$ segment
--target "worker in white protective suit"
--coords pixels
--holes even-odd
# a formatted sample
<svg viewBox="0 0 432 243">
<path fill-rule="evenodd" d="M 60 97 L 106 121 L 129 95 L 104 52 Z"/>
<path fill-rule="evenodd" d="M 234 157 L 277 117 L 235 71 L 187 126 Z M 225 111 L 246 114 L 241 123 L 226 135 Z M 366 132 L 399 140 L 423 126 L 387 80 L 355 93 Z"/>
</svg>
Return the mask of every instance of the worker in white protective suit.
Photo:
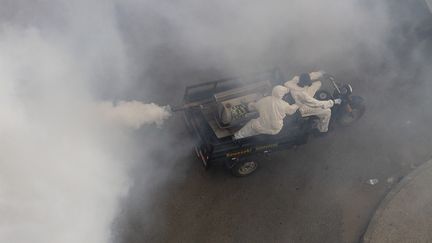
<svg viewBox="0 0 432 243">
<path fill-rule="evenodd" d="M 323 77 L 324 72 L 313 72 L 309 74 L 305 73 L 295 77 L 291 80 L 286 82 L 285 85 L 290 91 L 292 96 L 299 108 L 300 113 L 304 117 L 316 115 L 319 119 L 317 126 L 318 132 L 324 133 L 328 131 L 328 127 L 331 116 L 331 108 L 335 104 L 341 104 L 341 99 L 321 101 L 314 98 L 315 93 L 319 90 L 321 86 L 321 82 L 318 80 Z"/>
<path fill-rule="evenodd" d="M 283 120 L 286 115 L 291 115 L 295 113 L 298 108 L 298 105 L 291 105 L 283 100 L 284 95 L 288 93 L 288 89 L 284 86 L 278 85 L 273 88 L 271 96 L 264 97 L 255 103 L 248 104 L 248 108 L 251 110 L 257 110 L 259 114 L 259 117 L 250 121 L 242 128 L 234 134 L 234 139 L 239 139 L 256 135 L 261 134 L 268 134 L 273 135 L 278 134 L 281 130 L 283 126 Z"/>
</svg>

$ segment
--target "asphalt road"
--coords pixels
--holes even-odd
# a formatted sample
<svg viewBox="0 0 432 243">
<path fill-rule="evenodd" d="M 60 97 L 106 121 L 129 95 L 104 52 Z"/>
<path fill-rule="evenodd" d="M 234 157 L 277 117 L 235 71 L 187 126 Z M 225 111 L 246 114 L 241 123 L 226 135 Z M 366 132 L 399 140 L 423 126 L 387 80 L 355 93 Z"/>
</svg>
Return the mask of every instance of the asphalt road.
<svg viewBox="0 0 432 243">
<path fill-rule="evenodd" d="M 122 211 L 114 226 L 117 240 L 128 243 L 149 242 L 357 242 L 362 236 L 375 209 L 391 187 L 407 173 L 431 156 L 432 137 L 430 99 L 419 99 L 428 92 L 430 84 L 424 83 L 414 87 L 400 88 L 397 92 L 378 88 L 374 90 L 360 87 L 359 93 L 365 96 L 367 101 L 367 111 L 363 118 L 351 127 L 336 129 L 326 137 L 310 139 L 309 143 L 297 149 L 274 153 L 269 156 L 256 157 L 261 166 L 254 174 L 244 178 L 234 178 L 222 167 L 204 171 L 199 161 L 195 158 L 182 122 L 179 116 L 168 122 L 164 130 L 142 131 L 142 136 L 166 139 L 163 146 L 152 146 L 152 158 L 157 161 L 151 169 L 146 165 L 139 165 L 134 173 L 135 184 L 123 204 Z M 380 182 L 373 186 L 366 183 L 368 179 L 377 178 Z M 151 177 L 146 171 L 151 170 Z"/>
</svg>

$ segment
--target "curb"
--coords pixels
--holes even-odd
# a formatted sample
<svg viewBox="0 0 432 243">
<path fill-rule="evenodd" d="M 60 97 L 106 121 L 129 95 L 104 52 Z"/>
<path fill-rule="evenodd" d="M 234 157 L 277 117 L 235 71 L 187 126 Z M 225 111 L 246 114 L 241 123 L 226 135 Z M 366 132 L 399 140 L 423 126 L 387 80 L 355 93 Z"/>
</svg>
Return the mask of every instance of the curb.
<svg viewBox="0 0 432 243">
<path fill-rule="evenodd" d="M 368 225 L 365 232 L 361 238 L 359 242 L 366 243 L 370 243 L 372 239 L 372 236 L 376 229 L 376 225 L 381 218 L 385 209 L 386 209 L 388 205 L 397 194 L 419 174 L 428 168 L 432 167 L 432 159 L 424 163 L 412 171 L 407 175 L 393 188 L 389 191 L 385 197 L 380 203 L 378 207 Z"/>
</svg>

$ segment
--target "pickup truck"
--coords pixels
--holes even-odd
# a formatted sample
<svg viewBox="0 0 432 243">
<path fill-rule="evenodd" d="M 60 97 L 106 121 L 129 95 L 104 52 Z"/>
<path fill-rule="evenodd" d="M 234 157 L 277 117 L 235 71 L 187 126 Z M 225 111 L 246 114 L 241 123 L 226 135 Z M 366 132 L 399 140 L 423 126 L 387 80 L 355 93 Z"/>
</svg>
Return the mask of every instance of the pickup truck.
<svg viewBox="0 0 432 243">
<path fill-rule="evenodd" d="M 236 176 L 242 177 L 250 174 L 258 168 L 258 163 L 256 159 L 256 154 L 269 154 L 276 151 L 288 149 L 301 145 L 306 144 L 313 130 L 316 116 L 302 117 L 298 111 L 293 115 L 285 117 L 283 129 L 277 135 L 270 135 L 262 134 L 237 140 L 233 140 L 233 134 L 251 119 L 258 117 L 259 113 L 247 110 L 247 103 L 256 101 L 270 94 L 273 86 L 282 84 L 286 81 L 280 69 L 276 69 L 242 77 L 229 78 L 192 85 L 186 87 L 182 105 L 171 109 L 183 112 L 184 121 L 195 142 L 195 153 L 206 169 L 215 164 L 223 164 Z M 363 97 L 352 95 L 352 87 L 348 84 L 341 84 L 332 76 L 327 74 L 321 79 L 322 87 L 316 94 L 315 98 L 322 100 L 341 98 L 343 103 L 332 108 L 332 118 L 330 122 L 330 127 L 341 126 L 347 126 L 358 120 L 366 112 Z M 289 93 L 283 99 L 293 105 L 293 100 Z"/>
</svg>

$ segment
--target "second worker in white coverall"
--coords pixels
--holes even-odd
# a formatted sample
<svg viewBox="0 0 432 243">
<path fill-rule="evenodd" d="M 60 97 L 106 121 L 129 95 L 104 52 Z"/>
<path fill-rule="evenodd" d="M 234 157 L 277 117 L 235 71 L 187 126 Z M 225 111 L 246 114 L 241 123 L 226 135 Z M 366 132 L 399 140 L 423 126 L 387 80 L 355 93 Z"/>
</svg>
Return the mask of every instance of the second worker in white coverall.
<svg viewBox="0 0 432 243">
<path fill-rule="evenodd" d="M 294 77 L 293 79 L 285 83 L 285 85 L 290 91 L 292 96 L 299 108 L 300 112 L 303 117 L 312 116 L 317 116 L 319 120 L 317 128 L 320 132 L 324 133 L 328 131 L 329 122 L 331 117 L 331 108 L 335 104 L 340 104 L 341 100 L 340 99 L 321 101 L 314 98 L 315 93 L 321 88 L 321 82 L 318 80 L 323 76 L 323 72 L 313 72 L 309 74 L 305 72 L 299 76 Z"/>
<path fill-rule="evenodd" d="M 273 135 L 278 134 L 281 130 L 283 126 L 283 120 L 286 115 L 291 115 L 295 113 L 298 108 L 298 105 L 291 105 L 283 100 L 284 95 L 288 93 L 288 90 L 285 86 L 278 85 L 273 88 L 271 96 L 264 97 L 255 103 L 251 103 L 248 105 L 250 110 L 257 110 L 259 113 L 259 117 L 248 122 L 247 124 L 234 134 L 234 139 L 239 139 L 260 134 L 268 134 Z"/>
</svg>

